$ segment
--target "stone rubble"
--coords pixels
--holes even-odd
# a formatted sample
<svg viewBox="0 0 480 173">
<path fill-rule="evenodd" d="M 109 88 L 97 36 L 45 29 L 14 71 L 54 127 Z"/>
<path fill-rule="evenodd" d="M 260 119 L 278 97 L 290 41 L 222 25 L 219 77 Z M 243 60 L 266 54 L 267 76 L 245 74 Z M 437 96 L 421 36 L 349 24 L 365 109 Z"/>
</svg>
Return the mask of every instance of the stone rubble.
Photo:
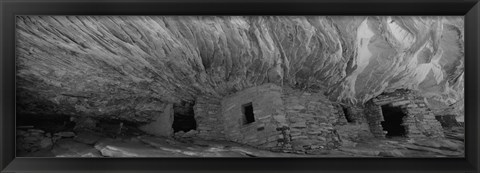
<svg viewBox="0 0 480 173">
<path fill-rule="evenodd" d="M 46 135 L 45 131 L 38 129 L 26 129 L 28 130 L 21 129 L 17 129 L 17 151 L 22 152 L 35 152 L 40 150 L 43 149 L 51 148 L 53 144 L 53 142 L 50 134 L 48 132 Z"/>
</svg>

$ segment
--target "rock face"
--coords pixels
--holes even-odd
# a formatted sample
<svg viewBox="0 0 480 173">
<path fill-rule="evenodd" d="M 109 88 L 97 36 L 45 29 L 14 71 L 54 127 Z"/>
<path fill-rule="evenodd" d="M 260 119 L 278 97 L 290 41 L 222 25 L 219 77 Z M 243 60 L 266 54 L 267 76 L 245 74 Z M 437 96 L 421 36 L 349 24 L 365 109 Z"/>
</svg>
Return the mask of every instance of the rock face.
<svg viewBox="0 0 480 173">
<path fill-rule="evenodd" d="M 17 96 L 19 113 L 56 114 L 77 115 L 126 120 L 132 122 L 150 123 L 155 121 L 164 104 L 192 101 L 200 97 L 210 97 L 221 98 L 241 90 L 266 83 L 274 83 L 281 86 L 286 85 L 306 90 L 323 90 L 330 100 L 342 102 L 349 105 L 362 104 L 384 92 L 402 88 L 418 91 L 428 99 L 429 106 L 443 109 L 453 104 L 460 113 L 463 109 L 464 45 L 463 17 L 349 17 L 332 17 L 310 16 L 306 17 L 272 16 L 252 17 L 177 16 L 18 16 L 17 21 Z"/>
<path fill-rule="evenodd" d="M 173 133 L 172 125 L 173 121 L 173 104 L 169 104 L 165 106 L 164 110 L 165 111 L 160 114 L 158 114 L 158 116 L 156 120 L 146 125 L 140 127 L 140 129 L 146 132 L 146 133 L 158 136 L 171 136 Z"/>
</svg>

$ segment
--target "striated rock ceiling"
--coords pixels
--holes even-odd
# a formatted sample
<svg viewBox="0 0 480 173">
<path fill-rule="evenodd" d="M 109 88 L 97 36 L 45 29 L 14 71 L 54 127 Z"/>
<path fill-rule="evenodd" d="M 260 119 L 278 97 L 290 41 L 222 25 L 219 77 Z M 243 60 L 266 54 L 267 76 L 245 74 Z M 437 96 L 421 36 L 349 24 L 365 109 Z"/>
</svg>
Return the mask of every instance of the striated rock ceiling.
<svg viewBox="0 0 480 173">
<path fill-rule="evenodd" d="M 464 58 L 464 40 L 463 17 L 412 17 L 338 16 L 334 17 L 316 16 L 252 16 L 248 17 L 234 16 L 75 16 L 19 16 L 17 20 L 17 89 L 18 111 L 26 113 L 59 114 L 70 114 L 113 117 L 141 122 L 150 121 L 152 112 L 161 111 L 165 103 L 178 103 L 182 101 L 192 101 L 199 95 L 221 97 L 249 87 L 269 82 L 303 89 L 324 91 L 331 100 L 351 104 L 361 104 L 383 92 L 403 88 L 417 90 L 429 99 L 433 107 L 444 107 L 463 100 Z"/>
</svg>

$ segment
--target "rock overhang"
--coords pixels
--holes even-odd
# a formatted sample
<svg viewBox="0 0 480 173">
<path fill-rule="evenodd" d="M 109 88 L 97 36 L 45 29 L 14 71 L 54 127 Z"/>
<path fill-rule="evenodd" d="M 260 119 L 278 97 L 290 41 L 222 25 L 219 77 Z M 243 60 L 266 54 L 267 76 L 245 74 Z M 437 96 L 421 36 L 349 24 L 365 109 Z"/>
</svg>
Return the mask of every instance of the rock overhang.
<svg viewBox="0 0 480 173">
<path fill-rule="evenodd" d="M 333 101 L 339 101 L 348 104 L 362 104 L 385 91 L 405 88 L 419 91 L 433 99 L 448 105 L 463 99 L 463 19 L 452 17 L 376 17 L 270 16 L 253 17 L 229 16 L 182 17 L 174 16 L 22 16 L 17 18 L 17 81 L 19 104 L 29 111 L 37 110 L 24 105 L 50 105 L 50 112 L 112 117 L 146 123 L 154 118 L 148 113 L 168 103 L 178 103 L 182 100 L 192 101 L 203 95 L 220 98 L 241 90 L 266 83 L 273 83 L 301 88 L 305 90 L 319 88 L 327 90 L 326 94 Z M 33 101 L 27 102 L 27 97 Z"/>
</svg>

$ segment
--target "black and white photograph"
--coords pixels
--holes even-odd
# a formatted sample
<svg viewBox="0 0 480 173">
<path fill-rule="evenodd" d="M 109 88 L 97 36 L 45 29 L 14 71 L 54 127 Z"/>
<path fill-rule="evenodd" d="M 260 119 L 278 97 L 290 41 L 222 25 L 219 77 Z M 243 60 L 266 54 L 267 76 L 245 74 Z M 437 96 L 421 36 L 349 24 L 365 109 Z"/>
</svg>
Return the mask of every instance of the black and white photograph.
<svg viewBox="0 0 480 173">
<path fill-rule="evenodd" d="M 435 158 L 440 157 L 465 158 L 465 109 L 464 74 L 465 59 L 464 16 L 213 16 L 184 16 L 166 15 L 162 16 L 26 15 L 15 16 L 15 93 L 16 157 L 156 157 L 176 158 L 181 157 L 336 157 L 349 158 L 354 157 Z"/>
</svg>

